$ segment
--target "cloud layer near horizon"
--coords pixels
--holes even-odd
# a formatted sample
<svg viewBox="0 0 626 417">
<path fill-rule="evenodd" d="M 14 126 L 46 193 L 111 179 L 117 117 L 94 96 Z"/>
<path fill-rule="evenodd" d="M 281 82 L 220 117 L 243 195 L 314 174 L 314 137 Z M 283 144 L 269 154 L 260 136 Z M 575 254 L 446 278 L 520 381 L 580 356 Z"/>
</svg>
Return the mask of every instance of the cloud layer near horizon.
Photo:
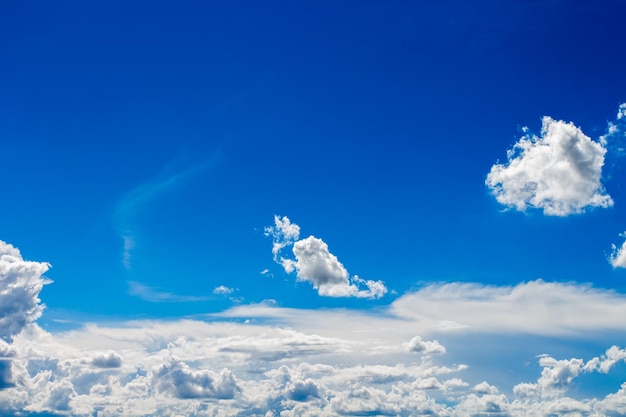
<svg viewBox="0 0 626 417">
<path fill-rule="evenodd" d="M 608 338 L 626 334 L 626 296 L 576 283 L 549 283 L 540 280 L 508 287 L 461 283 L 433 284 L 402 296 L 375 315 L 368 311 L 340 309 L 312 310 L 283 308 L 273 303 L 243 305 L 197 320 L 119 322 L 108 326 L 92 324 L 70 331 L 49 333 L 31 321 L 42 311 L 37 290 L 31 292 L 29 302 L 35 306 L 35 315 L 23 314 L 9 341 L 0 340 L 0 414 L 37 413 L 78 416 L 151 415 L 227 416 L 263 415 L 267 416 L 406 415 L 432 414 L 441 416 L 498 415 L 522 416 L 530 413 L 541 416 L 573 412 L 586 415 L 607 416 L 623 415 L 626 400 L 626 385 L 601 397 L 582 398 L 569 389 L 582 374 L 607 374 L 626 359 L 626 349 L 609 345 L 604 353 L 587 359 L 540 354 L 536 379 L 510 381 L 510 386 L 496 386 L 486 371 L 457 361 L 445 341 L 463 340 L 463 349 L 472 349 L 470 334 L 478 336 L 479 344 L 494 343 L 504 334 L 581 338 L 591 331 Z M 16 282 L 33 283 L 39 290 L 47 264 L 24 261 L 15 248 L 4 243 L 4 263 L 22 262 Z M 3 292 L 7 306 L 23 296 L 18 292 Z"/>
</svg>

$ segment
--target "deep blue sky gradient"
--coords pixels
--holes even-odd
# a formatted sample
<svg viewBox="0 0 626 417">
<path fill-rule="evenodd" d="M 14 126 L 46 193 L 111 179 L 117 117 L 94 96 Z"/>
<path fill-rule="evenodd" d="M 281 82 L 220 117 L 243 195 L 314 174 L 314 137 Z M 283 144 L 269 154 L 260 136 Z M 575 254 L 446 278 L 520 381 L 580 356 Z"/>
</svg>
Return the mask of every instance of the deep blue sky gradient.
<svg viewBox="0 0 626 417">
<path fill-rule="evenodd" d="M 365 307 L 390 303 L 393 293 L 377 301 L 321 298 L 308 283 L 297 283 L 272 262 L 271 241 L 262 234 L 275 214 L 286 215 L 301 226 L 303 238 L 312 234 L 323 239 L 351 274 L 382 281 L 398 294 L 432 281 L 473 281 L 506 285 L 534 279 L 587 282 L 625 292 L 626 274 L 609 266 L 607 256 L 626 224 L 623 160 L 616 154 L 608 154 L 604 182 L 616 206 L 565 218 L 545 217 L 539 212 L 503 212 L 483 183 L 490 168 L 520 138 L 523 125 L 538 133 L 544 115 L 573 122 L 596 140 L 626 98 L 624 39 L 626 6 L 621 0 L 588 3 L 570 1 L 332 2 L 30 2 L 0 3 L 0 173 L 1 177 L 0 238 L 21 248 L 25 258 L 49 261 L 54 267 L 47 275 L 56 281 L 42 292 L 50 316 L 162 317 L 222 310 L 233 302 L 210 292 L 218 285 L 231 286 L 245 303 L 275 298 L 281 305 L 299 307 Z M 120 206 L 132 191 L 209 162 L 208 166 L 148 198 L 128 215 L 119 216 Z M 207 297 L 205 301 L 182 303 L 152 303 L 127 293 L 130 280 L 173 294 Z M 137 239 L 130 270 L 123 267 L 120 223 L 131 223 Z M 275 277 L 259 275 L 267 267 Z"/>
</svg>

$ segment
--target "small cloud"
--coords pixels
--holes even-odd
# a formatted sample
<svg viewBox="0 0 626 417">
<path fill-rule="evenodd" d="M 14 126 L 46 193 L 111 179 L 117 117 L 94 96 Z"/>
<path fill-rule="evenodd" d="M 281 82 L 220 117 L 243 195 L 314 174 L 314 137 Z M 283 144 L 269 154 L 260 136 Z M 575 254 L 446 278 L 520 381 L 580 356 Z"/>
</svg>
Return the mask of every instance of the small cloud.
<svg viewBox="0 0 626 417">
<path fill-rule="evenodd" d="M 122 235 L 123 243 L 123 257 L 122 261 L 125 268 L 130 270 L 131 266 L 131 252 L 135 247 L 135 237 L 128 235 Z"/>
<path fill-rule="evenodd" d="M 266 276 L 270 278 L 273 278 L 273 274 L 266 268 L 260 272 L 260 275 L 262 275 Z"/>
<path fill-rule="evenodd" d="M 220 295 L 227 295 L 233 293 L 235 290 L 232 288 L 227 287 L 222 285 L 219 286 L 213 289 L 213 294 Z"/>
<path fill-rule="evenodd" d="M 612 244 L 612 252 L 609 257 L 609 261 L 613 268 L 626 268 L 626 239 L 619 248 L 616 244 Z M 626 231 L 619 236 L 626 238 Z"/>
<path fill-rule="evenodd" d="M 600 136 L 600 142 L 603 146 L 608 147 L 611 152 L 615 152 L 623 155 L 624 149 L 623 139 L 622 141 L 618 140 L 626 137 L 626 103 L 622 103 L 618 108 L 616 119 L 608 122 L 607 131 L 605 135 Z"/>
<path fill-rule="evenodd" d="M 135 281 L 128 281 L 129 288 L 128 293 L 131 295 L 136 296 L 146 301 L 153 302 L 192 302 L 203 301 L 207 299 L 207 297 L 180 295 L 169 292 L 162 291 L 157 288 L 145 285 Z"/>
<path fill-rule="evenodd" d="M 161 364 L 153 373 L 153 381 L 158 391 L 180 399 L 206 398 L 225 399 L 231 399 L 241 390 L 233 374 L 227 369 L 223 369 L 220 373 L 216 373 L 210 370 L 196 370 L 192 369 L 183 361 L 179 359 L 171 358 L 168 363 Z"/>
<path fill-rule="evenodd" d="M 446 348 L 436 340 L 432 341 L 425 341 L 419 336 L 415 336 L 407 343 L 405 345 L 408 351 L 411 352 L 421 353 L 425 355 L 438 354 L 442 354 L 446 353 Z"/>
<path fill-rule="evenodd" d="M 495 395 L 499 394 L 499 389 L 498 391 L 497 387 L 491 385 L 485 381 L 482 382 L 474 386 L 471 391 L 477 394 L 490 395 Z"/>
<path fill-rule="evenodd" d="M 100 353 L 94 356 L 91 361 L 91 364 L 99 368 L 117 368 L 121 367 L 122 363 L 122 357 L 114 351 L 109 351 L 105 353 Z"/>
<path fill-rule="evenodd" d="M 508 163 L 493 165 L 485 181 L 487 186 L 498 202 L 508 207 L 524 212 L 528 207 L 542 209 L 545 215 L 562 216 L 583 212 L 587 207 L 609 207 L 613 205 L 613 200 L 606 192 L 601 182 L 602 168 L 607 150 L 602 144 L 593 141 L 572 123 L 556 120 L 546 116 L 542 122 L 541 136 L 526 133 L 507 153 Z"/>
<path fill-rule="evenodd" d="M 275 226 L 265 227 L 266 235 L 272 237 L 274 241 L 272 250 L 275 262 L 281 265 L 287 273 L 296 272 L 297 280 L 310 282 L 320 295 L 334 297 L 380 298 L 387 292 L 387 288 L 382 281 L 364 280 L 356 275 L 351 277 L 343 265 L 334 254 L 330 253 L 328 246 L 323 240 L 314 236 L 298 240 L 300 227 L 285 217 L 275 215 Z M 292 246 L 292 252 L 296 259 L 281 257 L 280 252 L 287 246 Z"/>
</svg>

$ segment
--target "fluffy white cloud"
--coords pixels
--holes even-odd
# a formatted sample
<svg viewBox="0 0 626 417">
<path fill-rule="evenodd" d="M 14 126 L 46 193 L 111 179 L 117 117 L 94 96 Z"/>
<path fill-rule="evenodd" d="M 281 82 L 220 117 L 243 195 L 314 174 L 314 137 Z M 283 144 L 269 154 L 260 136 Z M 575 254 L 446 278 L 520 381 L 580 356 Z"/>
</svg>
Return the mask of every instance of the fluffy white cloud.
<svg viewBox="0 0 626 417">
<path fill-rule="evenodd" d="M 409 352 L 415 352 L 427 354 L 443 354 L 446 352 L 445 347 L 441 345 L 438 341 L 425 341 L 419 336 L 414 336 L 406 345 Z"/>
<path fill-rule="evenodd" d="M 546 116 L 542 122 L 541 137 L 528 133 L 522 137 L 507 154 L 507 164 L 494 164 L 486 178 L 486 183 L 498 202 L 508 207 L 523 211 L 528 207 L 543 209 L 545 215 L 563 216 L 584 211 L 588 207 L 608 207 L 613 205 L 613 200 L 606 192 L 601 182 L 601 176 L 606 150 L 601 143 L 594 142 L 574 124 L 556 120 Z"/>
<path fill-rule="evenodd" d="M 264 228 L 265 235 L 273 238 L 273 243 L 272 252 L 274 256 L 274 260 L 278 262 L 280 250 L 294 243 L 299 238 L 300 232 L 300 228 L 297 224 L 293 224 L 287 216 L 282 216 L 274 215 L 274 226 L 268 226 Z"/>
<path fill-rule="evenodd" d="M 609 257 L 609 261 L 611 265 L 615 268 L 626 268 L 626 240 L 619 248 L 616 244 L 612 244 L 612 252 Z M 626 231 L 619 236 L 626 237 Z"/>
<path fill-rule="evenodd" d="M 356 275 L 351 277 L 346 269 L 336 256 L 330 252 L 328 246 L 322 239 L 312 236 L 298 240 L 300 232 L 300 227 L 290 221 L 288 217 L 274 216 L 275 225 L 265 228 L 266 235 L 273 237 L 273 246 L 272 251 L 276 262 L 282 265 L 287 273 L 296 272 L 297 280 L 310 282 L 321 296 L 335 297 L 380 298 L 387 292 L 387 288 L 382 281 L 364 280 Z M 293 245 L 292 251 L 295 259 L 287 258 L 280 256 L 280 251 L 289 245 Z"/>
<path fill-rule="evenodd" d="M 6 242 L 0 240 L 0 338 L 8 341 L 28 324 L 34 321 L 41 316 L 44 306 L 39 299 L 39 295 L 44 285 L 51 282 L 42 276 L 49 269 L 50 265 L 44 262 L 33 262 L 23 260 L 19 250 Z"/>
</svg>

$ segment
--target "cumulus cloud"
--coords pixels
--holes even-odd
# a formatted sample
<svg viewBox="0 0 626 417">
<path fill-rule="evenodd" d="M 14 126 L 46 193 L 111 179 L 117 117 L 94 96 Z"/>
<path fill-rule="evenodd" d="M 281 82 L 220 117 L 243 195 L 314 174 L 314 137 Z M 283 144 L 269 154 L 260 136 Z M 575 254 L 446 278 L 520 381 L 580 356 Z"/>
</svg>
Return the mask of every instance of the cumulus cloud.
<svg viewBox="0 0 626 417">
<path fill-rule="evenodd" d="M 414 336 L 406 345 L 409 352 L 413 352 L 422 353 L 427 355 L 432 354 L 442 354 L 446 353 L 446 349 L 437 340 L 431 341 L 425 341 L 419 336 Z"/>
<path fill-rule="evenodd" d="M 351 277 L 344 266 L 335 255 L 330 252 L 327 244 L 321 239 L 314 236 L 299 240 L 300 227 L 290 221 L 288 217 L 274 216 L 275 225 L 264 228 L 266 235 L 273 237 L 273 246 L 272 251 L 276 262 L 283 266 L 284 270 L 288 273 L 296 272 L 297 280 L 310 282 L 320 295 L 334 297 L 380 298 L 387 292 L 387 288 L 382 281 L 365 280 L 356 275 Z M 293 246 L 292 251 L 295 259 L 280 256 L 280 251 L 289 246 Z"/>
<path fill-rule="evenodd" d="M 9 341 L 27 325 L 41 316 L 44 306 L 39 299 L 39 295 L 44 285 L 50 283 L 43 275 L 50 267 L 49 263 L 26 261 L 22 258 L 19 250 L 6 242 L 0 240 L 0 338 Z"/>
<path fill-rule="evenodd" d="M 464 378 L 469 368 L 463 365 L 449 367 L 433 362 L 434 357 L 423 357 L 421 361 L 399 360 L 386 352 L 361 354 L 364 346 L 386 344 L 380 337 L 365 336 L 355 339 L 359 333 L 343 332 L 344 339 L 335 339 L 269 324 L 260 325 L 182 320 L 174 322 L 147 321 L 121 323 L 107 328 L 95 325 L 53 335 L 33 326 L 16 337 L 11 349 L 16 370 L 17 380 L 0 391 L 0 413 L 11 415 L 18 411 L 78 416 L 101 415 L 157 416 L 254 415 L 311 416 L 361 415 L 412 415 L 416 413 L 445 416 L 486 415 L 518 416 L 562 414 L 569 410 L 602 410 L 603 415 L 616 415 L 623 405 L 623 389 L 601 399 L 575 400 L 567 397 L 568 390 L 580 374 L 594 372 L 607 373 L 626 357 L 625 349 L 614 346 L 589 361 L 540 355 L 541 374 L 535 382 L 518 384 L 515 388 L 516 397 L 509 398 L 487 380 L 471 387 Z M 423 352 L 430 344 L 414 337 L 409 344 Z M 94 366 L 98 362 L 111 364 L 119 360 L 119 367 Z M 441 345 L 433 343 L 431 349 L 441 354 Z M 414 329 L 417 322 L 411 321 L 407 327 Z M 125 354 L 123 364 L 119 353 L 122 348 Z M 318 320 L 309 313 L 309 320 Z"/>
<path fill-rule="evenodd" d="M 626 268 L 626 241 L 624 241 L 620 247 L 614 244 L 611 245 L 612 249 L 611 255 L 609 257 L 609 263 L 615 268 Z M 626 231 L 619 236 L 626 237 Z"/>
<path fill-rule="evenodd" d="M 542 209 L 545 215 L 562 216 L 583 212 L 587 207 L 609 207 L 613 205 L 613 200 L 606 192 L 601 182 L 602 171 L 606 150 L 602 144 L 594 141 L 573 124 L 545 116 L 542 121 L 541 135 L 537 136 L 528 132 L 507 153 L 507 163 L 493 165 L 486 179 L 486 184 L 498 202 L 510 208 L 525 211 L 528 207 Z"/>
<path fill-rule="evenodd" d="M 119 368 L 122 364 L 122 357 L 117 353 L 113 351 L 109 351 L 105 353 L 102 352 L 95 355 L 91 361 L 94 366 L 101 368 Z"/>
<path fill-rule="evenodd" d="M 608 373 L 613 366 L 619 362 L 626 361 L 626 350 L 620 348 L 616 346 L 612 346 L 600 357 L 595 357 L 586 362 L 582 359 L 578 358 L 564 359 L 559 360 L 547 355 L 540 355 L 539 364 L 542 368 L 541 375 L 535 383 L 520 383 L 514 387 L 514 392 L 517 397 L 524 400 L 542 398 L 556 398 L 562 396 L 571 385 L 574 379 L 584 373 L 598 372 L 603 373 Z"/>
<path fill-rule="evenodd" d="M 161 365 L 153 372 L 153 378 L 158 391 L 170 394 L 177 398 L 185 399 L 200 398 L 232 399 L 240 389 L 235 378 L 229 369 L 224 369 L 220 372 L 216 373 L 210 370 L 193 370 L 183 361 L 173 357 L 169 362 Z"/>
</svg>

